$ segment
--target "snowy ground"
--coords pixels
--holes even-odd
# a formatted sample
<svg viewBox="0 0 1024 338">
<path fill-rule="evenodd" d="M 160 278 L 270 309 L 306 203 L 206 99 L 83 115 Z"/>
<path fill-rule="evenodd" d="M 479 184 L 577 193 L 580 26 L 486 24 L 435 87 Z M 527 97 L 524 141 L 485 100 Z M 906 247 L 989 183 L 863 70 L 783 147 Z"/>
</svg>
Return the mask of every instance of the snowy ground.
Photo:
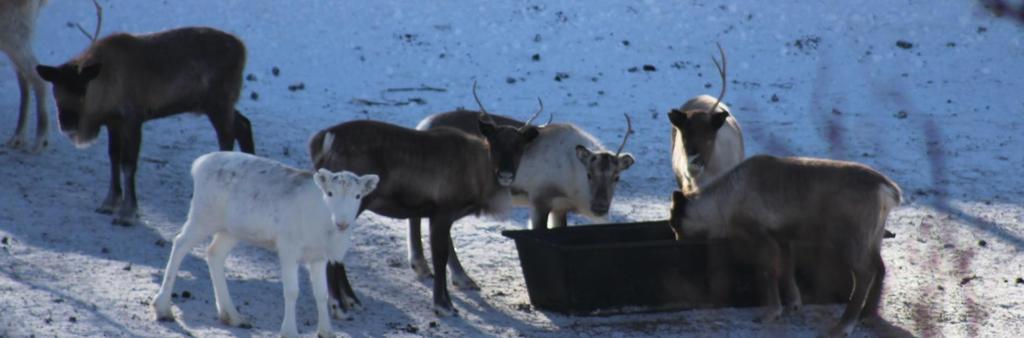
<svg viewBox="0 0 1024 338">
<path fill-rule="evenodd" d="M 576 123 L 613 147 L 625 131 L 621 113 L 632 113 L 636 133 L 627 147 L 639 160 L 623 177 L 612 211 L 615 222 L 666 218 L 673 182 L 669 161 L 667 111 L 690 97 L 720 89 L 708 59 L 717 41 L 725 47 L 730 63 L 728 102 L 745 129 L 748 152 L 816 156 L 862 161 L 888 174 L 904 188 L 906 203 L 895 211 L 887 227 L 898 236 L 885 242 L 883 253 L 889 267 L 882 313 L 888 322 L 856 330 L 856 335 L 1024 336 L 1024 179 L 1014 174 L 1024 165 L 1021 132 L 1024 122 L 1024 28 L 1012 21 L 992 18 L 972 1 L 896 1 L 830 2 L 742 0 L 726 4 L 708 0 L 645 2 L 582 1 L 432 2 L 428 5 L 401 1 L 300 2 L 294 9 L 279 1 L 105 1 L 104 31 L 148 32 L 186 25 L 213 26 L 239 35 L 249 47 L 248 80 L 239 107 L 253 122 L 258 154 L 308 168 L 306 140 L 314 131 L 342 121 L 370 118 L 412 127 L 425 115 L 473 105 L 469 85 L 478 80 L 482 99 L 492 111 L 524 118 L 540 96 L 558 121 Z M 188 167 L 196 156 L 217 149 L 213 131 L 206 119 L 185 115 L 147 123 L 138 180 L 143 225 L 127 228 L 110 225 L 111 217 L 94 213 L 107 188 L 106 140 L 80 151 L 54 130 L 50 149 L 37 156 L 0 147 L 0 336 L 274 336 L 279 328 L 283 305 L 275 255 L 256 248 L 240 246 L 228 260 L 229 286 L 241 312 L 253 320 L 253 329 L 230 328 L 218 323 L 203 249 L 197 248 L 184 262 L 176 291 L 192 296 L 175 298 L 177 322 L 155 322 L 147 305 L 157 288 L 173 237 L 184 220 L 191 191 Z M 366 308 L 349 320 L 334 321 L 336 331 L 353 336 L 737 335 L 812 336 L 834 322 L 841 308 L 813 305 L 770 326 L 753 325 L 751 309 L 729 309 L 595 317 L 567 317 L 530 308 L 514 247 L 499 231 L 526 228 L 526 212 L 519 209 L 506 220 L 468 218 L 456 224 L 454 236 L 466 267 L 482 288 L 480 292 L 450 289 L 460 317 L 437 319 L 430 309 L 430 280 L 418 280 L 405 263 L 405 223 L 366 213 L 356 231 L 357 245 L 346 259 L 354 285 Z M 95 16 L 88 1 L 58 1 L 43 9 L 35 49 L 42 63 L 61 63 L 87 46 L 85 38 L 67 22 L 80 22 L 90 30 Z M 19 92 L 9 61 L 0 63 L 0 140 L 11 136 Z M 300 332 L 315 332 L 315 310 L 306 281 L 298 305 Z M 445 91 L 388 91 L 425 86 Z"/>
</svg>

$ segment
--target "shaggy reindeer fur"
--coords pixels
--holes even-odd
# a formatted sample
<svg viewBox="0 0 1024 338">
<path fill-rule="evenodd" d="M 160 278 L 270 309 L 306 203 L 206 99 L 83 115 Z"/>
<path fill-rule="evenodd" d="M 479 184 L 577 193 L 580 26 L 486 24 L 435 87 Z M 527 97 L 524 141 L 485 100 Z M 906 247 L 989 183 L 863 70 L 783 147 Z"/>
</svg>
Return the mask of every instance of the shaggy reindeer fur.
<svg viewBox="0 0 1024 338">
<path fill-rule="evenodd" d="M 333 337 L 328 311 L 327 280 L 324 274 L 327 261 L 341 261 L 351 246 L 351 232 L 347 230 L 355 220 L 361 199 L 372 191 L 379 180 L 375 175 L 357 176 L 348 172 L 333 173 L 322 169 L 315 174 L 286 166 L 275 161 L 246 154 L 230 152 L 215 152 L 200 157 L 193 162 L 194 192 L 187 221 L 175 239 L 161 287 L 152 304 L 157 319 L 171 319 L 171 295 L 177 271 L 184 256 L 199 242 L 213 235 L 213 240 L 206 252 L 220 320 L 229 325 L 241 325 L 246 322 L 237 311 L 229 295 L 224 275 L 224 265 L 227 254 L 240 240 L 277 251 L 280 262 L 285 304 L 281 333 L 285 338 L 298 336 L 295 321 L 295 302 L 298 295 L 298 264 L 306 262 L 319 316 L 318 332 L 321 337 Z"/>
<path fill-rule="evenodd" d="M 902 201 L 899 187 L 887 177 L 865 165 L 849 162 L 807 158 L 782 158 L 760 155 L 746 160 L 696 194 L 685 195 L 677 190 L 673 196 L 670 224 L 679 238 L 695 233 L 705 233 L 712 237 L 728 237 L 747 245 L 749 255 L 758 261 L 761 291 L 768 309 L 760 321 L 774 321 L 781 313 L 778 284 L 780 276 L 790 297 L 788 303 L 797 308 L 800 304 L 800 296 L 794 278 L 793 259 L 788 241 L 796 240 L 814 243 L 834 250 L 840 261 L 832 263 L 850 268 L 854 282 L 851 298 L 839 322 L 830 331 L 830 335 L 844 335 L 851 332 L 858 319 L 877 315 L 885 271 L 880 252 L 887 215 Z"/>
<path fill-rule="evenodd" d="M 232 150 L 236 139 L 242 152 L 254 153 L 250 122 L 233 107 L 239 97 L 246 56 L 245 46 L 236 36 L 210 28 L 188 27 L 144 35 L 113 34 L 97 41 L 77 57 L 58 67 L 38 66 L 37 71 L 42 78 L 53 83 L 61 130 L 79 147 L 85 147 L 94 142 L 101 128 L 106 126 L 109 138 L 108 152 L 111 164 L 111 181 L 107 196 L 97 211 L 103 213 L 117 212 L 115 223 L 129 225 L 137 221 L 137 205 L 134 181 L 142 136 L 142 125 L 145 121 L 185 112 L 199 112 L 208 116 L 216 131 L 220 150 Z M 123 196 L 120 176 L 125 175 Z"/>
</svg>

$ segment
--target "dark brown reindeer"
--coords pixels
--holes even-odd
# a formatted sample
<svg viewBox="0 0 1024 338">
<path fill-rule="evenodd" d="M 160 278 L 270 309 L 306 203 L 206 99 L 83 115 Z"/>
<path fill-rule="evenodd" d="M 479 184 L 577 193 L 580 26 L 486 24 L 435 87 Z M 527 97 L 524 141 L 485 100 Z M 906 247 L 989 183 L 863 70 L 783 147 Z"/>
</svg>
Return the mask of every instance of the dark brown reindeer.
<svg viewBox="0 0 1024 338">
<path fill-rule="evenodd" d="M 109 139 L 108 150 L 111 178 L 109 190 L 97 213 L 117 213 L 113 223 L 127 225 L 135 223 L 138 217 L 135 184 L 135 176 L 142 134 L 142 125 L 145 121 L 185 112 L 204 113 L 213 124 L 221 150 L 232 150 L 236 139 L 242 152 L 254 153 L 250 121 L 234 108 L 239 96 L 246 59 L 245 45 L 235 36 L 212 28 L 188 27 L 143 35 L 113 34 L 93 42 L 84 52 L 60 66 L 37 66 L 36 70 L 43 79 L 53 83 L 60 129 L 79 147 L 85 147 L 94 142 L 102 127 L 106 127 Z M 121 183 L 122 173 L 124 177 L 124 192 Z"/>
<path fill-rule="evenodd" d="M 449 128 L 421 131 L 374 121 L 353 121 L 339 124 L 316 133 L 310 140 L 310 152 L 315 168 L 323 168 L 334 171 L 345 170 L 360 174 L 374 173 L 381 178 L 376 190 L 364 198 L 360 210 L 368 210 L 387 217 L 402 219 L 415 218 L 428 218 L 430 222 L 430 238 L 435 276 L 433 284 L 434 312 L 443 316 L 456 313 L 448 293 L 445 269 L 451 244 L 450 232 L 453 222 L 467 215 L 483 213 L 487 214 L 501 212 L 509 206 L 511 198 L 508 186 L 512 183 L 524 149 L 539 134 L 534 127 L 519 128 L 497 125 L 487 117 L 482 117 L 478 122 L 483 138 Z M 340 302 L 343 310 L 358 302 L 352 293 L 342 263 L 328 265 L 328 275 L 332 298 Z"/>
<path fill-rule="evenodd" d="M 722 100 L 726 92 L 727 82 L 727 61 L 723 48 L 718 45 L 722 61 L 720 63 L 712 57 L 722 81 L 721 89 L 717 98 L 706 95 L 700 95 L 685 102 L 683 106 L 668 113 L 668 117 L 672 125 L 672 164 L 679 187 L 684 191 L 692 191 L 698 186 L 706 185 L 742 161 L 745 155 L 741 127 L 732 115 L 729 108 Z"/>
<path fill-rule="evenodd" d="M 702 234 L 715 238 L 730 238 L 744 246 L 745 255 L 756 260 L 763 304 L 768 307 L 758 321 L 774 321 L 783 312 L 779 294 L 779 278 L 788 296 L 787 302 L 794 308 L 799 307 L 801 299 L 794 277 L 795 268 L 790 241 L 803 241 L 831 249 L 837 259 L 831 264 L 848 268 L 853 278 L 853 290 L 841 319 L 827 332 L 831 336 L 845 336 L 852 331 L 858 320 L 877 316 L 885 270 L 880 252 L 888 213 L 901 203 L 901 189 L 887 177 L 867 166 L 857 163 L 811 158 L 782 158 L 760 155 L 749 158 L 698 192 L 685 194 L 679 190 L 673 193 L 670 223 L 678 238 Z"/>
</svg>

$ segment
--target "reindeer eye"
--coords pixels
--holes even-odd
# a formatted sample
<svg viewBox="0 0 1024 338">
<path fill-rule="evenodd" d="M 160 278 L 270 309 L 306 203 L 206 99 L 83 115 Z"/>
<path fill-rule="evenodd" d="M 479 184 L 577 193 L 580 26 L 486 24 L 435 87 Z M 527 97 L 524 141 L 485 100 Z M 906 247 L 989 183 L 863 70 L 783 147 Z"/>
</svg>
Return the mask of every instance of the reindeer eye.
<svg viewBox="0 0 1024 338">
<path fill-rule="evenodd" d="M 618 182 L 619 180 L 619 176 L 615 176 L 614 179 L 615 182 Z"/>
<path fill-rule="evenodd" d="M 328 197 L 332 197 L 333 195 L 333 193 L 329 191 L 328 190 L 327 195 Z"/>
<path fill-rule="evenodd" d="M 592 175 L 588 173 L 587 176 L 588 179 L 592 179 Z"/>
<path fill-rule="evenodd" d="M 357 194 L 355 197 L 356 199 L 360 199 L 361 198 L 361 194 Z"/>
</svg>

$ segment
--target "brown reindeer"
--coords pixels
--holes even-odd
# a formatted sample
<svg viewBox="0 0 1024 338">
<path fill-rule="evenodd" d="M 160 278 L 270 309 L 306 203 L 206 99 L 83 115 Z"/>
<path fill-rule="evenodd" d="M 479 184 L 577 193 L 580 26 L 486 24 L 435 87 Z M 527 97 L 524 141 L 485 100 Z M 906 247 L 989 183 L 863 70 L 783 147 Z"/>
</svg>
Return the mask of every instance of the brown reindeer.
<svg viewBox="0 0 1024 338">
<path fill-rule="evenodd" d="M 721 57 L 721 63 L 711 57 L 721 77 L 722 85 L 721 90 L 717 98 L 706 95 L 701 95 L 689 100 L 682 107 L 669 111 L 668 117 L 672 125 L 672 162 L 677 182 L 683 191 L 693 191 L 698 186 L 706 185 L 742 161 L 745 155 L 741 129 L 739 123 L 732 115 L 728 106 L 722 102 L 726 91 L 727 60 L 723 49 L 718 45 Z"/>
<path fill-rule="evenodd" d="M 35 73 L 34 68 L 37 64 L 37 60 L 33 52 L 32 41 L 34 37 L 36 22 L 40 9 L 46 4 L 48 0 L 5 0 L 0 2 L 0 50 L 8 56 L 15 68 L 20 95 L 18 118 L 14 134 L 5 144 L 12 148 L 27 147 L 30 99 L 34 93 L 36 109 L 36 127 L 35 144 L 26 149 L 32 152 L 39 152 L 48 145 L 48 131 L 49 127 L 47 107 L 48 87 L 44 81 Z"/>
<path fill-rule="evenodd" d="M 771 321 L 777 319 L 782 310 L 779 294 L 779 280 L 781 276 L 790 306 L 799 307 L 800 296 L 794 277 L 794 259 L 789 241 L 804 241 L 832 249 L 838 261 L 831 263 L 851 270 L 854 283 L 852 294 L 840 320 L 828 333 L 833 336 L 850 334 L 858 319 L 877 316 L 885 272 L 880 250 L 885 231 L 884 226 L 889 212 L 901 202 L 901 189 L 886 176 L 862 164 L 832 160 L 805 158 L 782 158 L 760 155 L 746 160 L 697 193 L 685 194 L 677 190 L 673 195 L 670 223 L 678 238 L 702 233 L 714 238 L 727 237 L 744 244 L 748 255 L 757 261 L 760 291 L 768 310 L 757 321 Z"/>
<path fill-rule="evenodd" d="M 45 80 L 53 83 L 60 128 L 79 148 L 87 146 L 96 139 L 102 127 L 106 127 L 109 138 L 108 149 L 111 179 L 109 191 L 97 212 L 110 213 L 118 211 L 114 223 L 128 225 L 137 222 L 137 205 L 134 180 L 142 135 L 142 125 L 145 121 L 185 112 L 198 112 L 206 115 L 213 124 L 221 150 L 232 150 L 236 139 L 242 152 L 254 153 L 250 121 L 234 108 L 239 95 L 246 56 L 244 44 L 235 36 L 212 28 L 188 27 L 144 35 L 113 34 L 95 42 L 81 54 L 60 66 L 37 66 L 37 72 Z M 123 172 L 125 190 L 123 195 L 120 176 Z"/>
<path fill-rule="evenodd" d="M 507 208 L 511 199 L 508 186 L 512 183 L 524 149 L 539 133 L 532 127 L 519 128 L 497 125 L 488 118 L 481 118 L 478 122 L 483 138 L 449 128 L 421 131 L 374 121 L 351 121 L 331 127 L 316 133 L 310 140 L 310 151 L 315 168 L 323 168 L 334 171 L 346 170 L 359 174 L 377 174 L 381 179 L 376 191 L 364 197 L 360 210 L 368 210 L 387 217 L 402 219 L 415 218 L 428 218 L 430 222 L 430 238 L 435 276 L 433 286 L 434 311 L 441 316 L 455 314 L 448 291 L 445 269 L 451 248 L 450 232 L 453 222 L 467 215 L 499 212 Z M 328 276 L 332 297 L 341 303 L 343 310 L 357 302 L 351 291 L 343 265 L 336 263 L 328 266 Z"/>
</svg>

